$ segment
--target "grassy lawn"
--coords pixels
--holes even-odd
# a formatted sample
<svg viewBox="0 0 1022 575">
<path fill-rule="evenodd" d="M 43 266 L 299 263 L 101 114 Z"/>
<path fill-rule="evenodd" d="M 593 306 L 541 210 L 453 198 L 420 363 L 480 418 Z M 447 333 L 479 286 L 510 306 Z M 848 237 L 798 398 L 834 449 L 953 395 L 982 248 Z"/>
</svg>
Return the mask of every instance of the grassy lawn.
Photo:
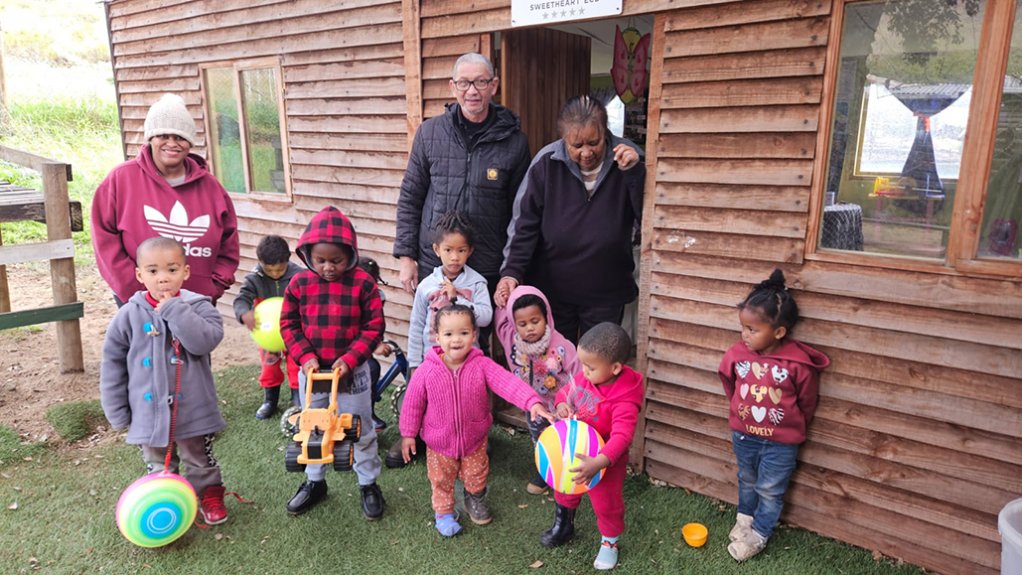
<svg viewBox="0 0 1022 575">
<path fill-rule="evenodd" d="M 229 498 L 230 521 L 216 528 L 192 529 L 169 547 L 149 550 L 135 547 L 121 537 L 114 524 L 114 509 L 121 490 L 144 471 L 137 449 L 120 442 L 87 450 L 72 448 L 25 451 L 0 466 L 4 544 L 0 548 L 0 573 L 290 573 L 429 574 L 590 573 L 598 541 L 592 509 L 585 502 L 577 515 L 575 541 L 553 551 L 541 547 L 536 538 L 552 521 L 553 501 L 527 494 L 523 488 L 531 468 L 531 447 L 527 434 L 494 429 L 490 484 L 494 522 L 480 528 L 465 520 L 465 533 L 451 540 L 441 539 L 432 528 L 428 481 L 422 464 L 399 470 L 385 469 L 379 481 L 388 504 L 383 520 L 371 524 L 362 519 L 354 474 L 329 472 L 329 499 L 304 516 L 290 517 L 283 506 L 304 476 L 283 471 L 284 440 L 275 421 L 257 421 L 252 415 L 262 399 L 255 382 L 256 367 L 228 369 L 217 375 L 224 413 L 230 425 L 215 445 L 228 487 L 254 502 L 246 505 Z M 726 537 L 733 520 L 734 508 L 682 490 L 654 486 L 644 477 L 629 477 L 626 487 L 628 529 L 622 539 L 620 573 L 895 574 L 921 573 L 916 567 L 874 560 L 869 552 L 797 529 L 780 528 L 764 554 L 741 566 L 726 553 Z M 681 541 L 680 526 L 689 520 L 706 523 L 711 534 L 707 546 L 693 550 Z M 381 450 L 398 436 L 392 425 L 381 437 Z"/>
</svg>

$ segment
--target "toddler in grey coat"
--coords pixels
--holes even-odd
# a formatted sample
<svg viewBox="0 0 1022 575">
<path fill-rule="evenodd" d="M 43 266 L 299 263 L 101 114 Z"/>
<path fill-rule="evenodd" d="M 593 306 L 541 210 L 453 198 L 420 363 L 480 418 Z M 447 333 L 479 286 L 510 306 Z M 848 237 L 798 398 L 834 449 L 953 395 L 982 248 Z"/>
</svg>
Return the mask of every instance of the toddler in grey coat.
<svg viewBox="0 0 1022 575">
<path fill-rule="evenodd" d="M 140 243 L 136 257 L 136 277 L 147 289 L 137 292 L 118 311 L 107 330 L 100 372 L 100 396 L 105 415 L 114 429 L 128 429 L 126 442 L 140 446 L 149 474 L 163 470 L 171 431 L 172 404 L 178 404 L 173 433 L 173 451 L 169 471 L 177 472 L 179 461 L 185 462 L 184 477 L 191 483 L 199 497 L 201 517 L 208 524 L 224 523 L 228 516 L 223 502 L 224 490 L 219 465 L 212 453 L 213 434 L 227 426 L 219 411 L 209 355 L 223 338 L 222 318 L 207 296 L 180 289 L 190 273 L 183 247 L 174 239 L 155 237 Z M 174 394 L 179 377 L 181 390 Z"/>
</svg>

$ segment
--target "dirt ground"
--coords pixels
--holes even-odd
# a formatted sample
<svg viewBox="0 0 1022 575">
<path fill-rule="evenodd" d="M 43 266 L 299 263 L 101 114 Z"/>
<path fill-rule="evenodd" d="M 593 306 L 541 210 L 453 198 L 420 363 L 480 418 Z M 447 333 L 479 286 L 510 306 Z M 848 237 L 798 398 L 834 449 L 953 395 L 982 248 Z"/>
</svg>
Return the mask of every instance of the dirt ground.
<svg viewBox="0 0 1022 575">
<path fill-rule="evenodd" d="M 85 315 L 80 321 L 83 346 L 84 372 L 60 374 L 55 323 L 0 331 L 0 424 L 11 427 L 31 439 L 55 436 L 45 417 L 46 410 L 55 403 L 98 398 L 99 364 L 106 328 L 116 309 L 110 290 L 93 266 L 79 266 L 76 270 L 76 282 L 79 298 L 85 305 Z M 8 280 L 13 310 L 20 311 L 53 304 L 50 275 L 47 267 L 24 265 L 8 266 Z M 256 351 L 246 329 L 231 317 L 225 317 L 225 338 L 212 355 L 214 370 L 236 365 L 254 364 L 258 361 Z"/>
</svg>

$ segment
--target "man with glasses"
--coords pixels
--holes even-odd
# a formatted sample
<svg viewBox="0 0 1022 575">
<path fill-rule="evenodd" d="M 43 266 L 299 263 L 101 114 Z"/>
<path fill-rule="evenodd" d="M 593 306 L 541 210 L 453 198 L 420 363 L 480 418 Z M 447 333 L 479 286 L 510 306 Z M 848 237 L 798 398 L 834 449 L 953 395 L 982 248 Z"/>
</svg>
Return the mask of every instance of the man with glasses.
<svg viewBox="0 0 1022 575">
<path fill-rule="evenodd" d="M 493 66 L 484 55 L 468 52 L 457 59 L 449 85 L 456 102 L 447 105 L 445 113 L 422 122 L 415 135 L 397 206 L 396 231 L 393 255 L 400 259 L 400 283 L 407 293 L 414 294 L 419 279 L 427 277 L 441 261 L 432 248 L 434 223 L 447 211 L 461 211 L 475 231 L 474 251 L 467 264 L 487 279 L 491 298 L 497 283 L 515 195 L 528 167 L 530 160 L 527 136 L 521 131 L 519 117 L 507 108 L 491 103 L 500 83 Z M 493 326 L 480 329 L 480 341 L 485 352 Z M 388 454 L 387 464 L 390 468 L 404 465 L 399 450 L 395 459 Z"/>
</svg>

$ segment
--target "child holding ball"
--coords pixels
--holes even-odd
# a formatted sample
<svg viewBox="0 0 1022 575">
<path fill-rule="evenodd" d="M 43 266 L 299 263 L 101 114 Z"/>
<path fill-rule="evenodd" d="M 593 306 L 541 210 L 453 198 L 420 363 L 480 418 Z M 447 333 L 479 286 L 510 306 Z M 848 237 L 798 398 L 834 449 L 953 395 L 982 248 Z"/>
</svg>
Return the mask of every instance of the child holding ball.
<svg viewBox="0 0 1022 575">
<path fill-rule="evenodd" d="M 574 417 L 592 426 L 605 440 L 605 445 L 596 457 L 576 454 L 582 465 L 569 470 L 577 473 L 573 481 L 577 484 L 587 484 L 602 469 L 606 469 L 604 476 L 588 493 L 602 538 L 600 548 L 593 565 L 598 570 L 612 570 L 618 563 L 618 541 L 625 528 L 623 489 L 628 456 L 644 394 L 642 376 L 626 365 L 631 349 L 631 339 L 621 326 L 610 322 L 604 322 L 594 326 L 580 338 L 577 351 L 582 370 L 569 385 L 559 392 L 556 399 L 557 415 L 561 418 Z M 554 525 L 540 536 L 540 542 L 547 547 L 558 546 L 570 540 L 574 533 L 574 514 L 584 495 L 568 495 L 557 492 L 555 496 L 556 504 Z"/>
</svg>

